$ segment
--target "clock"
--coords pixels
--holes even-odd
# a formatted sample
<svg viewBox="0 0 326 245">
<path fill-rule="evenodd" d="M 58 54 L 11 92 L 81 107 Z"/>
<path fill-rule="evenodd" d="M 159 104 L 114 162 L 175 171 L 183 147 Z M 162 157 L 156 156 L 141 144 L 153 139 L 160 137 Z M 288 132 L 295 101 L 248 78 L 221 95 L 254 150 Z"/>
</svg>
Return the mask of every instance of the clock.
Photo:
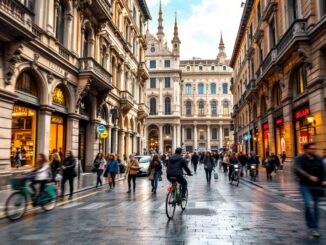
<svg viewBox="0 0 326 245">
<path fill-rule="evenodd" d="M 153 47 L 149 50 L 153 53 L 155 52 L 155 47 Z"/>
</svg>

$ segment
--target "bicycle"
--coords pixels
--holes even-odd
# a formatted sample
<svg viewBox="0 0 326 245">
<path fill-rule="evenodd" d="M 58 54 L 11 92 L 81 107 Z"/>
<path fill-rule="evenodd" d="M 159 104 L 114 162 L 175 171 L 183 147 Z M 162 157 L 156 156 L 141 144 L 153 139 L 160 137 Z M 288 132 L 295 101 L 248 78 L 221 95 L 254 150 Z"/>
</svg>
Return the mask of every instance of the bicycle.
<svg viewBox="0 0 326 245">
<path fill-rule="evenodd" d="M 54 209 L 56 205 L 56 186 L 53 184 L 46 184 L 44 192 L 42 194 L 38 195 L 33 194 L 30 188 L 27 184 L 27 181 L 32 178 L 29 177 L 25 176 L 11 179 L 11 184 L 12 188 L 16 191 L 10 195 L 6 201 L 5 206 L 5 215 L 9 220 L 14 221 L 21 219 L 24 215 L 27 209 L 28 204 L 32 203 L 32 207 L 41 206 L 44 211 L 49 211 Z M 32 202 L 27 202 L 29 198 Z"/>
<path fill-rule="evenodd" d="M 237 185 L 235 186 L 239 186 L 240 177 L 239 170 L 239 164 L 236 164 L 232 167 L 234 167 L 233 170 L 232 174 L 231 175 L 231 184 L 233 184 L 233 182 Z"/>
<path fill-rule="evenodd" d="M 188 200 L 188 188 L 185 195 L 185 198 L 182 198 L 182 196 L 181 185 L 177 182 L 177 178 L 175 177 L 170 177 L 171 185 L 168 189 L 168 191 L 166 199 L 166 214 L 169 220 L 173 219 L 173 218 L 177 204 L 179 207 L 180 205 L 183 212 L 186 208 Z"/>
</svg>

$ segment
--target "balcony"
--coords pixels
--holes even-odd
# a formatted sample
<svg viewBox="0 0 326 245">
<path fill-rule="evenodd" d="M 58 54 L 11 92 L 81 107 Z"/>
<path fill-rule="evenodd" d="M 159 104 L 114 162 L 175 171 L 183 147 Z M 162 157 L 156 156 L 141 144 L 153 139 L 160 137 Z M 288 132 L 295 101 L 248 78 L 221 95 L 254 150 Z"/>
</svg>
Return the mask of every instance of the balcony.
<svg viewBox="0 0 326 245">
<path fill-rule="evenodd" d="M 218 115 L 218 113 L 216 112 L 212 112 L 211 115 L 211 117 L 217 117 Z"/>
<path fill-rule="evenodd" d="M 92 58 L 80 58 L 79 61 L 79 66 L 80 64 L 79 71 L 79 78 L 84 78 L 92 81 L 92 85 L 99 90 L 112 90 L 113 88 L 111 77 L 112 77 L 111 74 Z"/>
<path fill-rule="evenodd" d="M 272 64 L 276 61 L 277 57 L 277 51 L 276 49 L 272 49 L 267 56 L 264 61 L 261 67 L 262 69 L 262 73 L 265 73 Z"/>
<path fill-rule="evenodd" d="M 256 80 L 255 79 L 251 79 L 253 80 L 250 80 L 246 87 L 246 94 L 245 99 L 250 98 L 250 96 L 257 92 Z"/>
<path fill-rule="evenodd" d="M 0 17 L 1 29 L 4 35 L 2 35 L 1 40 L 3 37 L 5 41 L 12 41 L 12 38 L 25 38 L 29 40 L 36 38 L 32 31 L 32 19 L 34 15 L 28 8 L 17 0 L 0 0 Z"/>
<path fill-rule="evenodd" d="M 275 12 L 277 7 L 277 1 L 275 0 L 267 0 L 266 2 L 266 6 L 262 17 L 264 21 L 268 21 L 273 12 Z"/>
<path fill-rule="evenodd" d="M 93 16 L 99 20 L 102 21 L 106 21 L 112 19 L 112 8 L 111 4 L 109 0 L 103 0 L 91 1 L 87 1 L 83 0 L 85 1 L 80 1 L 79 6 L 81 8 L 87 8 L 91 11 Z"/>
<path fill-rule="evenodd" d="M 125 112 L 129 112 L 132 107 L 133 107 L 134 103 L 134 98 L 132 94 L 128 91 L 122 91 L 121 94 L 120 105 L 121 103 L 121 110 Z"/>
<path fill-rule="evenodd" d="M 205 110 L 199 110 L 197 115 L 200 117 L 206 117 L 206 115 Z"/>
<path fill-rule="evenodd" d="M 138 110 L 138 118 L 141 120 L 148 117 L 149 115 L 149 108 L 146 104 L 142 103 L 140 105 L 139 103 Z"/>
<path fill-rule="evenodd" d="M 149 79 L 149 72 L 145 62 L 140 62 L 138 66 L 138 73 L 144 82 L 145 81 Z"/>
</svg>

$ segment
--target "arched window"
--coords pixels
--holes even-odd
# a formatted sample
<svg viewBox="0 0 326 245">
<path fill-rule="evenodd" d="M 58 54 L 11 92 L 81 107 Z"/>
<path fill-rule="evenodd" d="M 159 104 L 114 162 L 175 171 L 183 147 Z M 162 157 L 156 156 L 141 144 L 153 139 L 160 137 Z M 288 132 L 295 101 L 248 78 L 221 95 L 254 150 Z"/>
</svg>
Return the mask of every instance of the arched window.
<svg viewBox="0 0 326 245">
<path fill-rule="evenodd" d="M 65 106 L 65 97 L 63 92 L 61 88 L 60 87 L 56 87 L 53 92 L 52 94 L 52 98 L 51 99 L 53 104 L 56 104 L 61 106 Z"/>
<path fill-rule="evenodd" d="M 303 65 L 301 65 L 301 66 L 295 69 L 292 74 L 291 81 L 294 86 L 294 95 L 296 96 L 301 94 L 305 92 L 307 88 L 307 80 L 306 67 Z"/>
<path fill-rule="evenodd" d="M 170 97 L 166 97 L 165 100 L 165 115 L 170 115 L 171 113 L 171 101 Z"/>
<path fill-rule="evenodd" d="M 261 98 L 261 115 L 263 116 L 267 114 L 267 108 L 266 97 L 263 95 Z"/>
<path fill-rule="evenodd" d="M 189 94 L 187 95 L 192 94 L 192 88 L 191 84 L 186 84 L 186 94 Z"/>
<path fill-rule="evenodd" d="M 107 68 L 106 66 L 107 62 L 107 48 L 104 44 L 101 49 L 100 56 L 100 60 L 102 67 Z"/>
<path fill-rule="evenodd" d="M 275 108 L 277 108 L 281 106 L 282 104 L 281 100 L 282 100 L 281 88 L 280 87 L 279 83 L 277 83 L 273 88 L 272 95 L 273 95 L 272 99 L 273 97 L 274 102 L 273 104 Z"/>
<path fill-rule="evenodd" d="M 229 116 L 229 102 L 225 100 L 224 102 L 223 100 L 223 115 L 225 116 Z"/>
<path fill-rule="evenodd" d="M 214 83 L 213 82 L 210 86 L 211 90 L 211 94 L 216 94 L 216 84 Z"/>
<path fill-rule="evenodd" d="M 198 84 L 198 94 L 204 94 L 204 85 L 205 84 L 202 83 Z"/>
<path fill-rule="evenodd" d="M 211 115 L 213 116 L 217 116 L 217 102 L 216 101 L 212 101 L 211 104 Z"/>
<path fill-rule="evenodd" d="M 34 78 L 27 72 L 22 72 L 24 73 L 21 73 L 17 80 L 16 84 L 15 89 L 23 92 L 34 96 L 38 96 L 37 90 Z"/>
<path fill-rule="evenodd" d="M 199 101 L 198 106 L 198 112 L 200 113 L 197 113 L 201 116 L 205 116 L 205 106 L 204 101 Z"/>
<path fill-rule="evenodd" d="M 56 9 L 56 37 L 58 41 L 62 44 L 64 44 L 65 22 L 66 20 L 65 21 L 66 8 L 64 4 L 63 0 L 59 0 Z"/>
<path fill-rule="evenodd" d="M 92 30 L 89 22 L 87 22 L 86 24 L 85 22 L 85 27 L 83 31 L 83 57 L 90 57 L 91 55 L 91 48 Z"/>
<path fill-rule="evenodd" d="M 151 98 L 150 101 L 150 114 L 152 115 L 156 115 L 157 114 L 156 109 L 156 99 L 155 98 Z"/>
<path fill-rule="evenodd" d="M 192 102 L 190 101 L 186 101 L 186 114 L 187 116 L 191 116 L 192 114 Z"/>
</svg>

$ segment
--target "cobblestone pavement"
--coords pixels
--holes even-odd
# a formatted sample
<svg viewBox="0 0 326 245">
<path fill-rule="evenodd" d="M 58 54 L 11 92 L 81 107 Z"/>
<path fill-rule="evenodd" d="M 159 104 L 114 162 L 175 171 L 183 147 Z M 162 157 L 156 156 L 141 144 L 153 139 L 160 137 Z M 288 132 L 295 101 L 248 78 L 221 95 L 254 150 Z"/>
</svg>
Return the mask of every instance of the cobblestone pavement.
<svg viewBox="0 0 326 245">
<path fill-rule="evenodd" d="M 105 190 L 91 191 L 81 194 L 74 200 L 60 203 L 54 211 L 46 213 L 35 211 L 28 213 L 23 220 L 16 222 L 0 221 L 0 244 L 222 244 L 326 244 L 326 234 L 317 239 L 312 239 L 307 236 L 302 209 L 302 202 L 292 200 L 280 195 L 276 195 L 265 189 L 241 179 L 239 187 L 230 185 L 225 175 L 219 171 L 219 180 L 207 185 L 204 175 L 204 171 L 201 166 L 196 176 L 188 177 L 189 189 L 189 202 L 186 210 L 183 214 L 178 207 L 174 219 L 169 222 L 165 214 L 165 197 L 168 184 L 163 175 L 163 181 L 159 182 L 158 195 L 152 195 L 149 181 L 145 178 L 138 178 L 136 193 L 126 194 L 127 186 L 126 181 L 120 181 L 114 190 L 110 191 Z M 325 234 L 326 228 L 326 212 L 321 208 L 321 234 Z"/>
</svg>

